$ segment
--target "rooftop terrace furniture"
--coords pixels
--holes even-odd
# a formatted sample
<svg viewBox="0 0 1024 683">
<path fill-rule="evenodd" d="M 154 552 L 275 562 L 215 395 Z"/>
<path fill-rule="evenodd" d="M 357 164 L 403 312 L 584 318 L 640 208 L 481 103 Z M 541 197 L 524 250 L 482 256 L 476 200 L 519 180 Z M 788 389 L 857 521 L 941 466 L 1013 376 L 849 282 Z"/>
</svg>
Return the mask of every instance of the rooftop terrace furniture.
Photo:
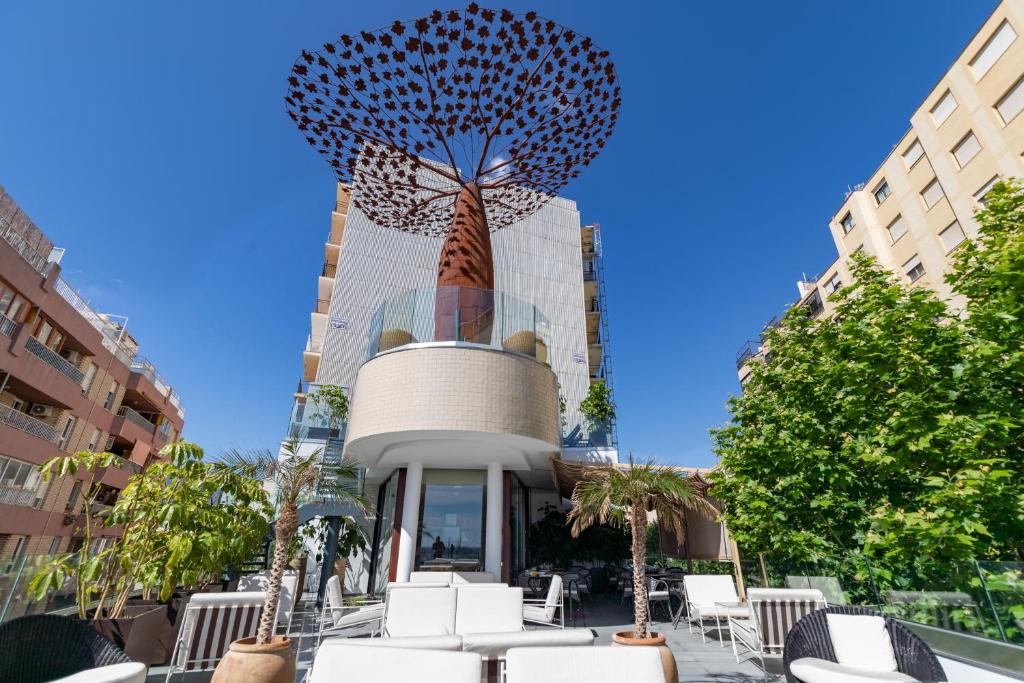
<svg viewBox="0 0 1024 683">
<path fill-rule="evenodd" d="M 0 626 L 0 680 L 30 683 L 41 683 L 58 680 L 93 681 L 97 683 L 141 683 L 146 679 L 146 664 L 131 661 L 117 646 L 86 623 L 73 618 L 54 615 L 33 615 L 15 619 Z"/>
<path fill-rule="evenodd" d="M 624 647 L 550 647 L 546 648 L 524 647 L 510 649 L 507 654 L 505 667 L 506 683 L 564 683 L 574 681 L 584 681 L 588 683 L 663 683 L 665 679 L 660 652 L 656 647 Z"/>
<path fill-rule="evenodd" d="M 524 599 L 523 619 L 527 622 L 545 625 L 558 625 L 561 629 L 565 626 L 563 585 L 561 576 L 555 575 L 551 577 L 546 597 L 542 599 Z"/>
<path fill-rule="evenodd" d="M 665 609 L 669 621 L 672 620 L 673 614 L 671 604 L 671 594 L 669 584 L 664 580 L 653 577 L 648 577 L 647 582 L 647 590 L 648 612 L 653 621 L 653 609 L 655 605 L 662 605 Z"/>
<path fill-rule="evenodd" d="M 379 632 L 384 613 L 384 602 L 375 601 L 371 604 L 355 607 L 345 608 L 343 601 L 343 594 L 339 577 L 333 574 L 328 580 L 325 591 L 325 603 L 318 630 L 318 643 L 325 633 L 332 633 L 342 630 L 362 626 L 370 626 L 374 632 Z"/>
<path fill-rule="evenodd" d="M 787 587 L 793 589 L 816 589 L 821 591 L 829 605 L 847 605 L 848 601 L 840 583 L 836 577 L 826 576 L 787 575 L 786 580 Z"/>
<path fill-rule="evenodd" d="M 946 681 L 946 676 L 938 660 L 927 644 L 898 621 L 867 609 L 851 606 L 834 606 L 812 612 L 796 623 L 786 639 L 783 659 L 787 683 L 856 683 L 872 681 L 886 681 L 890 683 L 908 683 L 912 681 Z"/>
<path fill-rule="evenodd" d="M 455 631 L 455 624 L 457 589 L 446 587 L 419 587 L 411 586 L 407 588 L 396 587 L 389 590 L 385 602 L 384 622 L 382 630 L 384 635 L 391 637 L 437 635 L 453 635 Z"/>
<path fill-rule="evenodd" d="M 495 577 L 493 573 L 485 571 L 415 571 L 410 574 L 410 583 L 445 583 L 449 585 L 460 585 L 470 583 L 476 583 L 495 584 Z"/>
<path fill-rule="evenodd" d="M 262 592 L 245 592 L 219 593 L 199 593 L 192 595 L 185 609 L 184 619 L 173 649 L 166 680 L 170 681 L 174 674 L 214 669 L 233 641 L 256 635 L 266 593 Z"/>
<path fill-rule="evenodd" d="M 400 683 L 415 681 L 419 683 L 480 683 L 482 663 L 480 655 L 474 653 L 454 652 L 439 650 L 393 648 L 384 658 L 377 647 L 345 643 L 343 639 L 332 639 L 324 642 L 317 651 L 308 683 L 335 683 L 342 680 L 355 681 L 382 681 Z"/>
<path fill-rule="evenodd" d="M 722 622 L 730 617 L 742 618 L 748 615 L 748 606 L 741 605 L 732 576 L 728 575 L 688 575 L 683 578 L 688 627 L 691 633 L 695 621 L 700 630 L 703 642 L 706 642 L 706 621 L 715 618 L 715 628 L 721 640 L 722 634 Z"/>
<path fill-rule="evenodd" d="M 821 591 L 814 589 L 766 589 L 750 588 L 747 592 L 749 614 L 744 618 L 729 616 L 728 621 L 733 652 L 738 664 L 740 659 L 736 644 L 744 646 L 761 660 L 763 670 L 765 655 L 781 655 L 789 632 L 800 619 L 816 610 L 825 608 L 827 604 Z"/>
<path fill-rule="evenodd" d="M 286 570 L 282 576 L 280 597 L 277 614 L 277 626 L 285 628 L 285 635 L 289 632 L 294 609 L 299 595 L 298 588 L 299 574 L 298 570 Z M 266 592 L 269 585 L 270 570 L 266 570 L 253 574 L 240 577 L 238 581 L 238 592 Z"/>
</svg>

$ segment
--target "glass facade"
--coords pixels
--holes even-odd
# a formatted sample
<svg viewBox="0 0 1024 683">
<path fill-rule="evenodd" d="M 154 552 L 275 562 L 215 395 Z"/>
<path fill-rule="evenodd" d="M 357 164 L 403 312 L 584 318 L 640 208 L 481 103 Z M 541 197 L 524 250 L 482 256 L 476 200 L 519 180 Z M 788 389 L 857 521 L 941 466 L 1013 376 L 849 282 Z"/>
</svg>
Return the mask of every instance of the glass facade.
<svg viewBox="0 0 1024 683">
<path fill-rule="evenodd" d="M 379 490 L 377 511 L 378 517 L 374 553 L 374 564 L 370 590 L 381 596 L 385 592 L 389 579 L 392 542 L 392 529 L 394 524 L 397 501 L 398 473 L 391 474 L 389 479 L 382 484 Z"/>
<path fill-rule="evenodd" d="M 511 478 L 509 514 L 508 527 L 510 531 L 510 562 L 509 575 L 514 577 L 527 566 L 526 547 L 526 535 L 529 522 L 528 517 L 529 513 L 527 501 L 528 491 L 514 474 L 510 474 Z"/>
<path fill-rule="evenodd" d="M 419 569 L 456 570 L 471 571 L 481 569 L 484 563 L 486 472 L 478 470 L 424 470 L 419 517 L 419 529 L 415 567 Z"/>
</svg>

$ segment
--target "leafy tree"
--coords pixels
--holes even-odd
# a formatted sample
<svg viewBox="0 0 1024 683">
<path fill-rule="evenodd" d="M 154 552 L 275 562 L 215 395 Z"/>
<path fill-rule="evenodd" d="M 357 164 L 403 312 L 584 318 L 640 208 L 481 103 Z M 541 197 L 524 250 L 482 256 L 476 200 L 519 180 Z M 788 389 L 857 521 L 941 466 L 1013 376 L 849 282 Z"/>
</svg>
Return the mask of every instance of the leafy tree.
<svg viewBox="0 0 1024 683">
<path fill-rule="evenodd" d="M 608 564 L 621 562 L 630 556 L 630 543 L 627 535 L 621 528 L 609 525 L 594 525 L 576 535 L 572 534 L 567 521 L 566 514 L 553 505 L 546 505 L 539 509 L 542 514 L 541 518 L 529 527 L 527 535 L 527 546 L 532 564 L 548 564 L 558 567 L 567 567 L 575 562 L 586 561 L 598 561 Z"/>
<path fill-rule="evenodd" d="M 616 414 L 614 403 L 611 396 L 611 389 L 603 382 L 593 382 L 589 387 L 587 395 L 579 405 L 580 412 L 594 425 L 604 424 L 614 419 Z"/>
<path fill-rule="evenodd" d="M 723 467 L 715 476 L 715 495 L 724 502 L 723 516 L 738 543 L 749 553 L 764 552 L 788 561 L 865 551 L 893 566 L 915 566 L 917 573 L 937 576 L 965 558 L 1020 558 L 1024 536 L 1024 442 L 1021 429 L 1024 412 L 1024 317 L 1024 192 L 1016 183 L 997 185 L 986 199 L 988 207 L 979 213 L 980 239 L 959 246 L 948 281 L 957 293 L 967 297 L 966 317 L 954 316 L 930 289 L 908 286 L 861 253 L 850 258 L 854 283 L 835 294 L 836 316 L 813 321 L 801 307 L 789 312 L 778 327 L 766 332 L 767 359 L 754 363 L 742 395 L 730 399 L 731 422 L 711 432 Z"/>
<path fill-rule="evenodd" d="M 323 384 L 318 386 L 317 390 L 308 397 L 310 401 L 317 411 L 317 415 L 325 420 L 330 430 L 338 429 L 347 420 L 349 412 L 349 402 L 348 397 L 344 389 L 336 385 Z"/>
<path fill-rule="evenodd" d="M 572 496 L 573 507 L 568 516 L 575 537 L 596 523 L 628 526 L 630 531 L 634 589 L 634 637 L 648 638 L 648 609 L 645 586 L 646 582 L 645 566 L 648 529 L 646 512 L 656 512 L 659 520 L 672 526 L 678 533 L 683 533 L 679 527 L 684 511 L 691 510 L 715 517 L 715 510 L 695 487 L 692 480 L 673 469 L 660 467 L 650 460 L 640 464 L 634 464 L 631 454 L 628 467 L 611 466 L 587 468 L 575 487 Z"/>
</svg>

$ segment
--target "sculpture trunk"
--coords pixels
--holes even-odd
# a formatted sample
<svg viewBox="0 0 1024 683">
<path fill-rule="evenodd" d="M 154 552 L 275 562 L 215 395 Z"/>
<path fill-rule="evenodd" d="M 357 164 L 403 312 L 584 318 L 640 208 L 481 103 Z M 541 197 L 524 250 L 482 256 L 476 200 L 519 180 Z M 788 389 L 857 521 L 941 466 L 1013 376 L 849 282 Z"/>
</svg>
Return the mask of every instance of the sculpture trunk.
<svg viewBox="0 0 1024 683">
<path fill-rule="evenodd" d="M 434 341 L 466 341 L 489 344 L 494 315 L 494 277 L 490 233 L 481 191 L 475 182 L 463 186 L 456 201 L 452 225 L 446 237 L 439 256 L 435 310 Z"/>
</svg>

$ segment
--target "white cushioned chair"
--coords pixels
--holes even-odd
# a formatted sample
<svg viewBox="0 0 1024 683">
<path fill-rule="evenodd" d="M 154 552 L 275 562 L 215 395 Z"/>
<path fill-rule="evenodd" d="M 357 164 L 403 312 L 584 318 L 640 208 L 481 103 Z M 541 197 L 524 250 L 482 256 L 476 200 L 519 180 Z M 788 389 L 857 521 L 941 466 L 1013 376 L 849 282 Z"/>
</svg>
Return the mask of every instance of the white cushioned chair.
<svg viewBox="0 0 1024 683">
<path fill-rule="evenodd" d="M 527 647 L 509 649 L 505 665 L 506 683 L 564 683 L 578 681 L 590 683 L 663 683 L 665 679 L 659 649 L 650 647 L 552 647 L 542 648 Z"/>
<path fill-rule="evenodd" d="M 369 626 L 372 632 L 379 632 L 384 612 L 384 603 L 379 601 L 358 606 L 346 608 L 343 602 L 343 594 L 340 581 L 336 575 L 332 575 L 328 580 L 325 591 L 325 603 L 318 633 L 318 642 L 323 635 L 337 631 L 363 626 Z"/>
<path fill-rule="evenodd" d="M 435 683 L 479 683 L 481 678 L 482 661 L 479 655 L 471 653 L 416 649 L 393 648 L 383 657 L 379 648 L 363 645 L 350 644 L 340 639 L 332 639 L 324 642 L 318 649 L 309 678 L 309 683 L 335 683 L 340 680 L 365 681 Z"/>
<path fill-rule="evenodd" d="M 565 624 L 563 584 L 560 576 L 554 574 L 551 578 L 546 597 L 542 599 L 524 599 L 523 616 L 524 621 L 544 625 L 557 625 L 564 629 Z"/>
<path fill-rule="evenodd" d="M 722 627 L 729 617 L 744 618 L 748 615 L 748 606 L 724 606 L 718 603 L 738 603 L 739 599 L 735 584 L 731 575 L 687 575 L 683 579 L 689 630 L 696 624 L 701 632 L 702 641 L 706 642 L 707 621 L 714 618 L 716 630 L 724 648 L 725 644 Z"/>
<path fill-rule="evenodd" d="M 455 623 L 457 590 L 449 587 L 433 587 L 421 588 L 411 587 L 388 591 L 385 603 L 383 633 L 389 637 L 437 635 L 453 635 L 455 631 Z"/>
</svg>

